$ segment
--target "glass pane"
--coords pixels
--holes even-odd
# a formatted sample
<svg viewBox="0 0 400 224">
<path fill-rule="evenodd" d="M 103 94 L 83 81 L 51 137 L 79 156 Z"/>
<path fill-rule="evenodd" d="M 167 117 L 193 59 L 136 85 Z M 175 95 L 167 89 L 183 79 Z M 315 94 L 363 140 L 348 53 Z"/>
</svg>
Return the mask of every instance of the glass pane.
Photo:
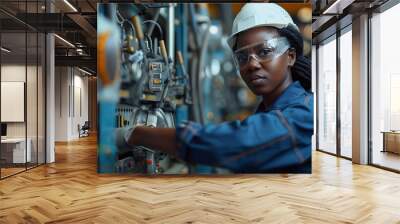
<svg viewBox="0 0 400 224">
<path fill-rule="evenodd" d="M 25 109 L 26 72 L 26 32 L 21 32 L 19 33 L 1 33 L 1 44 L 3 48 L 8 50 L 1 50 L 1 118 L 3 129 L 1 144 L 2 169 L 1 172 L 3 177 L 25 170 L 25 162 L 30 159 L 30 150 L 26 151 L 26 134 Z"/>
<path fill-rule="evenodd" d="M 37 68 L 38 60 L 38 48 L 37 50 L 38 42 L 38 37 L 36 32 L 31 32 L 27 34 L 28 42 L 28 52 L 27 75 L 27 93 L 26 98 L 27 108 L 26 106 L 27 114 L 27 141 L 29 145 L 31 151 L 30 156 L 31 157 L 28 161 L 28 168 L 32 167 L 37 165 L 37 159 L 38 155 L 37 152 L 38 148 L 37 139 L 38 126 L 37 121 L 38 121 L 37 117 L 38 113 L 37 100 L 38 96 L 37 95 L 37 84 L 38 66 Z"/>
<path fill-rule="evenodd" d="M 318 146 L 320 150 L 326 151 L 332 153 L 336 153 L 336 39 L 333 37 L 331 41 L 319 46 L 318 51 L 318 98 L 318 108 L 319 106 L 318 114 L 319 118 L 318 129 L 319 133 Z"/>
<path fill-rule="evenodd" d="M 4 48 L 1 52 L 1 79 L 3 88 L 2 93 L 7 100 L 2 102 L 1 112 L 6 114 L 14 116 L 14 120 L 6 116 L 2 118 L 4 130 L 6 133 L 3 138 L 0 150 L 3 154 L 0 157 L 2 177 L 25 170 L 25 167 L 32 167 L 44 162 L 44 132 L 45 118 L 44 108 L 45 90 L 43 68 L 45 57 L 44 47 L 45 43 L 44 35 L 37 32 L 23 23 L 0 12 L 1 25 L 1 43 Z M 22 21 L 27 20 L 36 23 L 31 19 L 39 19 L 33 14 L 44 12 L 45 8 L 45 1 L 11 1 L 5 0 L 0 2 L 0 6 L 13 14 Z M 10 105 L 4 106 L 3 104 L 11 104 L 8 102 L 14 102 Z"/>
<path fill-rule="evenodd" d="M 397 5 L 392 8 L 380 14 L 375 14 L 371 20 L 372 31 L 372 50 L 371 54 L 372 60 L 372 78 L 371 82 L 372 88 L 372 107 L 371 116 L 372 124 L 372 163 L 398 170 L 400 170 L 400 108 L 398 96 L 400 95 L 400 69 L 398 65 L 398 53 L 400 50 L 400 45 L 397 43 L 400 37 L 400 33 L 392 28 L 397 27 L 397 23 L 400 19 L 400 5 Z"/>
<path fill-rule="evenodd" d="M 352 158 L 352 34 L 351 30 L 341 35 L 340 40 L 340 66 L 341 70 L 340 77 L 340 109 L 341 131 L 341 155 L 347 157 Z"/>
</svg>

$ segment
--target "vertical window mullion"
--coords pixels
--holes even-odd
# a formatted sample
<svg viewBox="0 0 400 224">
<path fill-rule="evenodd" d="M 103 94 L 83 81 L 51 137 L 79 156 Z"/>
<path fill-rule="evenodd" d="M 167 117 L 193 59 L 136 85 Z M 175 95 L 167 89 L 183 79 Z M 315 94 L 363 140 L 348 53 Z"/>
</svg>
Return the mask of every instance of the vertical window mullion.
<svg viewBox="0 0 400 224">
<path fill-rule="evenodd" d="M 337 156 L 341 156 L 341 123 L 340 106 L 341 100 L 340 93 L 341 72 L 340 57 L 340 37 L 341 33 L 339 27 L 337 27 L 336 36 L 336 152 Z"/>
</svg>

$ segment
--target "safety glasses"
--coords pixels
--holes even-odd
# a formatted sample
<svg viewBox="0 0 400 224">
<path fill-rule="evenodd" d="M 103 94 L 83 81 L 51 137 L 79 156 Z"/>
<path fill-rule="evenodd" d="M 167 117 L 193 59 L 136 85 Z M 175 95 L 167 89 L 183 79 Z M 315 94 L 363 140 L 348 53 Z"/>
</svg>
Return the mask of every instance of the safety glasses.
<svg viewBox="0 0 400 224">
<path fill-rule="evenodd" d="M 287 51 L 290 47 L 288 40 L 284 37 L 279 37 L 267 40 L 266 40 L 245 46 L 234 51 L 233 56 L 235 63 L 238 68 L 242 67 L 248 64 L 250 60 L 250 57 L 252 57 L 261 63 L 268 62 L 273 60 L 281 55 Z"/>
</svg>

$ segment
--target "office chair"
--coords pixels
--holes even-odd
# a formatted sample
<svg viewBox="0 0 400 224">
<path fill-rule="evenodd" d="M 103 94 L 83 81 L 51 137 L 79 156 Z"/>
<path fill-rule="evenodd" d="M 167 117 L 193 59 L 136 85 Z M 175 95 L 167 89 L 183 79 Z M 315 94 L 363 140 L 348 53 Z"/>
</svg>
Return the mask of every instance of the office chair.
<svg viewBox="0 0 400 224">
<path fill-rule="evenodd" d="M 84 125 L 81 128 L 79 124 L 78 126 L 79 136 L 79 138 L 81 137 L 85 137 L 89 136 L 89 130 L 90 128 L 89 121 L 85 121 Z"/>
</svg>

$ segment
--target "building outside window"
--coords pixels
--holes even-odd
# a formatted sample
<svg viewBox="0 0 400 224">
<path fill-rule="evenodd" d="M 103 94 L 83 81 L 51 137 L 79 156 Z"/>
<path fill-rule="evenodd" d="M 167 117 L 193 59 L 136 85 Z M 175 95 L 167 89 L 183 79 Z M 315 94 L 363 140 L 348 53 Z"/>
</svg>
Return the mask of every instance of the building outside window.
<svg viewBox="0 0 400 224">
<path fill-rule="evenodd" d="M 348 158 L 352 158 L 352 34 L 351 25 L 341 31 L 340 42 L 340 136 L 340 151 L 341 155 Z"/>
<path fill-rule="evenodd" d="M 397 5 L 381 13 L 374 14 L 371 20 L 371 97 L 370 101 L 371 131 L 372 149 L 371 160 L 373 164 L 396 170 L 400 170 L 400 133 L 399 135 L 400 127 L 400 70 L 398 56 L 400 49 L 398 42 L 400 38 L 400 34 L 396 28 L 400 19 L 400 5 Z"/>
</svg>

